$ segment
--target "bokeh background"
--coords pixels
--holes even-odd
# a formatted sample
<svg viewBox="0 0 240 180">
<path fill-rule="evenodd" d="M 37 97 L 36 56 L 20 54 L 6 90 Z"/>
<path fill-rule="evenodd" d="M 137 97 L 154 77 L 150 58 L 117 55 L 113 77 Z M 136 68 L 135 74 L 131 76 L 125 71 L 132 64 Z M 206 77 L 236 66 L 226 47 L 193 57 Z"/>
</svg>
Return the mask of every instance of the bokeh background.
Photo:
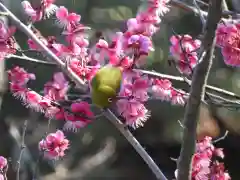
<svg viewBox="0 0 240 180">
<path fill-rule="evenodd" d="M 44 180 L 80 180 L 107 179 L 152 180 L 156 179 L 141 158 L 108 120 L 104 118 L 95 121 L 87 127 L 82 129 L 77 133 L 67 133 L 67 137 L 71 140 L 71 147 L 66 157 L 59 161 L 55 162 L 51 162 L 44 160 L 40 161 L 39 166 L 38 178 Z M 14 99 L 8 91 L 5 70 L 14 66 L 19 65 L 36 74 L 37 80 L 30 83 L 31 88 L 39 92 L 42 90 L 43 84 L 51 78 L 54 72 L 59 71 L 56 67 L 24 61 L 16 59 L 8 59 L 5 63 L 1 61 L 1 73 L 0 98 L 1 102 L 0 121 L 0 154 L 9 158 L 10 166 L 8 177 L 9 180 L 15 179 L 15 174 L 16 162 L 19 156 L 21 135 L 24 120 L 28 120 L 28 125 L 25 139 L 27 147 L 24 152 L 21 164 L 21 180 L 31 180 L 38 157 L 38 148 L 37 144 L 47 130 L 48 121 L 41 114 L 33 112 L 23 107 L 20 101 Z M 173 106 L 166 102 L 154 101 L 148 102 L 148 108 L 151 109 L 152 115 L 143 128 L 138 129 L 133 132 L 136 137 L 159 166 L 166 176 L 170 179 L 174 179 L 174 171 L 177 163 L 170 158 L 177 158 L 179 154 L 182 134 L 182 129 L 177 120 L 183 120 L 184 107 Z M 119 30 L 123 30 L 127 19 L 135 16 L 141 3 L 139 0 L 57 0 L 57 5 L 62 5 L 66 7 L 71 11 L 81 14 L 83 23 L 93 28 L 93 31 L 102 31 L 104 35 Z M 212 108 L 202 105 L 200 115 L 200 123 L 198 127 L 198 135 L 201 136 L 205 134 L 213 135 L 215 137 L 223 135 L 226 129 L 230 131 L 229 135 L 222 141 L 215 145 L 223 148 L 226 155 L 225 162 L 227 168 L 233 180 L 240 180 L 239 166 L 240 154 L 240 142 L 239 138 L 240 132 L 240 125 L 239 112 L 221 108 Z M 179 76 L 174 67 L 169 66 L 167 61 L 169 54 L 169 38 L 172 34 L 172 29 L 181 34 L 190 34 L 195 37 L 201 32 L 201 23 L 198 16 L 194 14 L 172 6 L 170 11 L 167 15 L 163 17 L 160 30 L 154 37 L 155 52 L 148 57 L 148 61 L 147 68 L 160 72 Z M 221 57 L 219 49 L 216 49 L 216 55 L 209 79 L 209 84 L 240 94 L 240 85 L 239 70 L 235 68 L 226 67 Z M 54 24 L 54 20 L 47 20 L 36 25 L 43 35 L 57 35 L 61 40 L 60 31 Z M 20 19 L 25 20 L 21 6 L 21 0 L 8 0 L 7 2 L 9 7 Z M 26 36 L 20 32 L 17 32 L 16 38 L 23 49 L 27 49 L 26 40 Z M 53 132 L 62 127 L 62 122 L 52 121 L 49 132 Z M 189 91 L 189 87 L 183 83 L 173 81 L 175 87 Z M 214 109 L 214 116 L 211 116 L 212 109 Z M 33 57 L 37 55 L 32 54 L 28 54 Z M 40 0 L 34 0 L 36 4 Z"/>
</svg>

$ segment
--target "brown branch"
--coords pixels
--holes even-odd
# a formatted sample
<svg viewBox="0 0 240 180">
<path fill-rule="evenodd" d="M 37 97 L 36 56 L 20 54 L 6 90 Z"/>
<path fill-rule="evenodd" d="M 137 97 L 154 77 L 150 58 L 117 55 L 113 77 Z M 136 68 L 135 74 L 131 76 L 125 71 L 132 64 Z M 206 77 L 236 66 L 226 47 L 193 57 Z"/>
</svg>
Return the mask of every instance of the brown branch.
<svg viewBox="0 0 240 180">
<path fill-rule="evenodd" d="M 199 14 L 199 12 L 197 8 L 182 1 L 178 0 L 171 0 L 170 3 L 171 4 L 176 7 L 180 8 L 186 11 L 195 12 L 193 13 Z M 232 11 L 224 10 L 223 12 L 222 10 L 221 16 L 225 18 L 229 18 L 230 15 L 240 16 L 240 14 L 237 13 Z M 209 14 L 205 11 L 201 10 L 202 15 L 205 17 Z"/>
<path fill-rule="evenodd" d="M 191 179 L 191 165 L 192 157 L 195 151 L 196 138 L 197 118 L 198 120 L 199 109 L 201 101 L 204 97 L 206 85 L 210 68 L 211 68 L 214 50 L 215 44 L 215 32 L 217 25 L 221 18 L 222 12 L 222 0 L 211 0 L 209 5 L 208 16 L 206 24 L 204 36 L 202 46 L 203 52 L 206 51 L 206 54 L 202 61 L 197 65 L 194 71 L 192 81 L 190 93 L 190 97 L 189 97 L 184 115 L 184 125 L 182 146 L 179 159 L 178 166 L 178 175 L 177 180 L 186 180 Z"/>
</svg>

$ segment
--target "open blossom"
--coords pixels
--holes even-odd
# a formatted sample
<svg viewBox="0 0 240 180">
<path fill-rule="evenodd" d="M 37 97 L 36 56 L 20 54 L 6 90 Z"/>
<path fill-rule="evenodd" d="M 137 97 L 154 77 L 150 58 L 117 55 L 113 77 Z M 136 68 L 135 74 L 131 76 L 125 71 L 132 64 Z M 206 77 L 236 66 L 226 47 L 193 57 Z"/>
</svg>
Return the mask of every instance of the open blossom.
<svg viewBox="0 0 240 180">
<path fill-rule="evenodd" d="M 234 66 L 240 66 L 240 25 L 239 23 L 233 24 L 235 23 L 229 23 L 229 22 L 225 24 L 219 24 L 217 29 L 216 32 L 217 44 L 221 49 L 222 54 L 224 59 L 224 61 L 227 65 Z"/>
<path fill-rule="evenodd" d="M 27 84 L 29 80 L 35 80 L 35 75 L 31 73 L 26 72 L 24 69 L 17 66 L 12 69 L 7 71 L 8 73 L 8 78 L 10 82 L 10 89 L 14 96 L 23 100 L 24 102 L 26 99 Z"/>
<path fill-rule="evenodd" d="M 192 73 L 192 70 L 196 65 L 198 61 L 198 58 L 196 50 L 199 48 L 200 48 L 201 42 L 200 40 L 194 40 L 190 35 L 186 35 L 182 36 L 178 35 L 179 36 L 172 36 L 170 39 L 171 44 L 170 51 L 176 62 L 175 62 L 179 70 L 183 73 L 188 75 Z"/>
<path fill-rule="evenodd" d="M 66 94 L 69 88 L 68 83 L 65 78 L 62 72 L 57 72 L 59 73 L 55 73 L 53 77 L 53 81 L 47 82 L 44 87 L 44 95 L 48 97 L 50 99 L 56 101 L 66 99 Z"/>
<path fill-rule="evenodd" d="M 15 83 L 19 84 L 23 86 L 27 84 L 29 80 L 35 80 L 35 75 L 31 73 L 29 73 L 22 68 L 18 66 L 15 66 L 14 68 L 8 71 L 8 78 L 11 83 Z"/>
<path fill-rule="evenodd" d="M 168 12 L 169 12 L 169 7 L 168 2 L 169 4 L 170 0 L 159 0 L 161 1 L 157 0 L 148 0 L 148 1 L 150 4 L 150 10 L 152 10 L 152 9 L 156 11 L 156 13 L 160 16 L 162 16 Z"/>
<path fill-rule="evenodd" d="M 180 105 L 184 106 L 186 103 L 186 102 L 188 95 L 187 96 L 185 92 L 180 90 L 176 91 L 175 89 L 172 89 L 172 93 L 170 94 L 172 94 L 171 103 L 174 105 Z"/>
<path fill-rule="evenodd" d="M 140 77 L 138 78 L 137 78 L 132 81 L 124 81 L 126 82 L 122 84 L 122 87 L 120 92 L 119 95 L 127 98 L 133 98 L 141 102 L 143 102 L 147 101 L 149 97 L 148 94 L 148 90 L 150 85 L 149 80 L 148 78 L 144 77 Z"/>
<path fill-rule="evenodd" d="M 43 19 L 44 18 L 48 18 L 55 12 L 58 7 L 54 4 L 55 0 L 42 0 L 40 5 L 37 7 L 32 6 L 30 2 L 25 0 L 26 1 L 22 1 L 21 3 L 26 14 L 27 15 L 30 17 L 33 22 L 39 21 Z"/>
<path fill-rule="evenodd" d="M 43 109 L 41 105 L 41 102 L 43 98 L 41 95 L 36 92 L 31 90 L 27 90 L 26 92 L 25 90 L 25 96 L 23 100 L 21 101 L 23 101 L 23 105 L 25 105 L 25 107 L 30 108 L 36 111 L 37 112 L 43 112 Z"/>
<path fill-rule="evenodd" d="M 81 19 L 81 16 L 75 13 L 69 13 L 67 9 L 63 6 L 59 6 L 61 7 L 56 11 L 56 16 L 58 20 L 58 23 L 64 27 L 70 28 L 69 27 L 77 25 Z"/>
<path fill-rule="evenodd" d="M 134 53 L 139 53 L 139 55 L 149 55 L 147 54 L 151 51 L 153 51 L 152 43 L 149 37 L 141 35 L 132 35 L 128 40 L 128 46 L 132 48 L 136 52 Z"/>
<path fill-rule="evenodd" d="M 55 118 L 60 120 L 64 119 L 66 122 L 63 128 L 65 130 L 76 132 L 78 129 L 84 127 L 91 122 L 91 121 L 94 117 L 94 115 L 90 108 L 90 106 L 87 102 L 81 101 L 82 102 L 77 102 L 72 104 L 70 108 L 71 111 L 69 112 L 63 109 L 60 110 L 55 116 Z"/>
<path fill-rule="evenodd" d="M 219 163 L 218 161 L 215 161 L 212 166 L 211 171 L 211 179 L 214 180 L 229 180 L 231 179 L 230 175 L 226 172 L 225 173 L 225 168 L 223 163 Z"/>
<path fill-rule="evenodd" d="M 118 112 L 125 120 L 125 124 L 130 126 L 134 128 L 137 128 L 143 126 L 145 121 L 150 117 L 150 113 L 142 103 L 134 99 L 129 100 L 125 99 L 121 99 L 117 101 L 117 108 Z"/>
<path fill-rule="evenodd" d="M 16 44 L 13 38 L 13 34 L 15 33 L 16 29 L 16 28 L 12 26 L 8 27 L 5 25 L 3 21 L 0 21 L 0 60 L 2 60 L 9 54 L 15 54 L 16 52 Z"/>
<path fill-rule="evenodd" d="M 69 147 L 69 142 L 65 137 L 63 132 L 59 130 L 58 130 L 54 133 L 52 133 L 48 134 L 46 138 L 41 140 L 39 143 L 39 150 L 44 152 L 45 157 L 52 159 L 56 159 L 64 156 L 65 154 L 65 149 L 66 151 Z"/>
<path fill-rule="evenodd" d="M 161 100 L 165 100 L 169 101 L 172 97 L 172 84 L 169 80 L 165 79 L 156 79 L 153 81 L 152 90 L 153 96 L 157 98 L 160 98 Z"/>
<path fill-rule="evenodd" d="M 5 157 L 1 156 L 0 157 L 0 170 L 3 170 L 7 165 L 7 159 Z"/>
<path fill-rule="evenodd" d="M 196 147 L 196 151 L 194 155 L 193 154 L 192 165 L 192 180 L 210 180 L 208 179 L 215 180 L 229 180 L 231 179 L 228 173 L 226 171 L 225 173 L 224 164 L 219 162 L 213 159 L 216 157 L 220 157 L 221 158 L 223 157 L 223 153 L 222 149 L 217 148 L 216 149 L 212 143 L 212 138 L 207 136 L 205 138 L 197 142 Z M 175 176 L 177 177 L 177 169 L 175 172 Z"/>
</svg>

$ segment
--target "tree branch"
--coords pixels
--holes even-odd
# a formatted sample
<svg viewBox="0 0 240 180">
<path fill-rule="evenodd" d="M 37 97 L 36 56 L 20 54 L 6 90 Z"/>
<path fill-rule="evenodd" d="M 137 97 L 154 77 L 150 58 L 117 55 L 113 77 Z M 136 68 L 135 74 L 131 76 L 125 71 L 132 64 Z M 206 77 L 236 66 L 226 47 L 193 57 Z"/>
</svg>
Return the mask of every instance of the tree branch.
<svg viewBox="0 0 240 180">
<path fill-rule="evenodd" d="M 25 135 L 26 133 L 28 120 L 25 120 L 23 127 L 22 137 L 21 142 L 21 148 L 18 161 L 17 162 L 17 167 L 16 180 L 20 180 L 20 175 L 21 161 L 22 157 L 25 147 Z"/>
<path fill-rule="evenodd" d="M 193 6 L 186 3 L 182 1 L 178 0 L 171 0 L 170 3 L 171 4 L 176 7 L 178 7 L 186 11 L 194 12 L 195 13 L 199 15 L 199 13 L 198 9 Z M 223 12 L 222 10 L 221 16 L 227 18 L 230 16 L 228 15 L 233 15 L 237 17 L 239 17 L 240 15 L 240 14 L 232 11 L 224 10 Z M 205 11 L 202 10 L 200 11 L 204 17 L 207 17 L 208 13 Z"/>
<path fill-rule="evenodd" d="M 140 72 L 147 75 L 154 77 L 161 78 L 165 78 L 171 80 L 183 82 L 185 82 L 190 85 L 192 84 L 192 81 L 188 79 L 183 77 L 170 75 L 157 72 L 153 71 L 144 70 L 134 69 L 135 71 Z M 225 96 L 233 97 L 239 99 L 240 99 L 240 95 L 234 93 L 230 91 L 228 91 L 224 89 L 209 85 L 205 85 L 206 89 L 213 91 L 214 91 Z"/>
<path fill-rule="evenodd" d="M 33 62 L 41 64 L 51 65 L 56 66 L 56 64 L 55 63 L 42 60 L 41 60 L 34 58 L 29 57 L 24 55 L 25 56 L 13 55 L 15 54 L 10 54 L 6 56 L 6 59 L 14 58 L 17 59 L 25 60 L 31 62 Z"/>
<path fill-rule="evenodd" d="M 202 46 L 203 51 L 206 51 L 206 54 L 202 61 L 197 65 L 194 71 L 192 81 L 190 93 L 186 108 L 184 115 L 184 125 L 182 146 L 179 159 L 178 166 L 178 174 L 177 180 L 187 180 L 187 179 L 191 180 L 191 165 L 192 157 L 195 151 L 197 121 L 199 112 L 199 108 L 201 101 L 204 97 L 207 79 L 208 79 L 208 74 L 211 67 L 215 45 L 215 32 L 217 25 L 221 18 L 222 12 L 222 0 L 211 0 L 209 6 L 208 14 Z"/>
</svg>

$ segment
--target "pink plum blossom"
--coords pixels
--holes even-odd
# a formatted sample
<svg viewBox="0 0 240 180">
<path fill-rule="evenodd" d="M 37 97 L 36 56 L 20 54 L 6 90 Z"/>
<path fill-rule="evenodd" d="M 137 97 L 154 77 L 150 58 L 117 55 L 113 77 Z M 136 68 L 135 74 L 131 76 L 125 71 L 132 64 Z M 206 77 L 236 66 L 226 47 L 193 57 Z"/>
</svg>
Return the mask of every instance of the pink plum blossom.
<svg viewBox="0 0 240 180">
<path fill-rule="evenodd" d="M 215 180 L 229 180 L 231 179 L 228 173 L 226 171 L 225 173 L 224 165 L 223 163 L 219 163 L 219 162 L 213 159 L 215 155 L 216 156 L 221 158 L 224 157 L 222 149 L 217 148 L 216 149 L 212 143 L 212 138 L 207 136 L 205 138 L 197 142 L 196 147 L 196 151 L 194 155 L 193 154 L 192 165 L 192 180 L 210 180 L 208 179 Z M 175 176 L 177 177 L 177 169 L 175 172 Z"/>
<path fill-rule="evenodd" d="M 137 128 L 143 126 L 144 124 L 150 116 L 150 113 L 142 103 L 133 99 L 131 100 L 121 99 L 117 101 L 117 102 L 118 113 L 125 119 L 125 124 L 130 126 L 134 128 Z"/>
<path fill-rule="evenodd" d="M 190 35 L 186 35 L 182 36 L 178 35 L 179 36 L 172 36 L 170 39 L 171 44 L 170 51 L 176 62 L 175 62 L 177 66 L 180 71 L 181 72 L 188 75 L 192 73 L 192 69 L 196 66 L 198 59 L 197 53 L 196 50 L 200 47 L 201 43 L 201 41 L 199 40 L 193 40 L 191 36 Z"/>
<path fill-rule="evenodd" d="M 0 60 L 2 60 L 9 54 L 15 54 L 16 52 L 16 44 L 13 38 L 13 34 L 15 33 L 16 29 L 16 28 L 12 26 L 8 27 L 5 25 L 3 21 L 0 21 Z"/>
<path fill-rule="evenodd" d="M 74 26 L 81 20 L 81 16 L 75 13 L 69 13 L 67 9 L 63 6 L 60 6 L 58 10 L 56 12 L 56 16 L 58 20 L 58 23 L 64 27 L 69 28 L 72 26 Z"/>
<path fill-rule="evenodd" d="M 48 18 L 55 12 L 58 7 L 54 4 L 55 0 L 42 0 L 41 5 L 40 3 L 39 7 L 33 7 L 29 1 L 25 0 L 26 1 L 22 1 L 21 3 L 26 14 L 26 15 L 30 17 L 32 22 L 40 21 L 44 18 Z"/>
<path fill-rule="evenodd" d="M 154 96 L 155 97 L 160 98 L 162 100 L 167 100 L 167 101 L 171 99 L 172 97 L 172 84 L 169 80 L 165 79 L 156 79 L 153 81 L 152 92 Z"/>
<path fill-rule="evenodd" d="M 119 94 L 120 96 L 133 98 L 141 102 L 143 102 L 147 101 L 149 97 L 148 94 L 149 85 L 150 85 L 148 78 L 141 77 L 136 79 L 132 82 L 129 81 L 125 83 L 123 83 L 122 88 L 122 89 Z"/>
<path fill-rule="evenodd" d="M 65 78 L 62 72 L 57 72 L 59 73 L 55 73 L 53 77 L 53 81 L 50 81 L 45 84 L 44 92 L 45 96 L 46 96 L 50 99 L 55 101 L 62 100 L 66 98 L 66 94 L 69 88 L 68 83 Z"/>
<path fill-rule="evenodd" d="M 3 170 L 7 165 L 7 159 L 5 157 L 1 156 L 0 157 L 0 169 Z"/>
<path fill-rule="evenodd" d="M 217 44 L 221 49 L 221 50 L 224 60 L 225 63 L 230 66 L 237 66 L 237 68 L 240 64 L 240 25 L 239 23 L 233 24 L 235 23 L 227 23 L 225 24 L 219 24 L 217 29 L 216 32 Z"/>
<path fill-rule="evenodd" d="M 24 69 L 17 66 L 12 69 L 8 71 L 8 78 L 10 82 L 10 89 L 15 97 L 19 98 L 25 102 L 26 100 L 26 98 L 27 84 L 29 80 L 35 80 L 35 75 L 31 73 L 26 72 Z"/>
<path fill-rule="evenodd" d="M 48 134 L 46 138 L 41 140 L 39 143 L 39 150 L 44 152 L 44 154 L 46 158 L 55 159 L 63 157 L 65 155 L 65 151 L 69 148 L 69 142 L 65 137 L 63 132 L 59 130 L 58 130 L 54 133 L 52 133 Z"/>
<path fill-rule="evenodd" d="M 90 108 L 90 106 L 87 102 L 81 101 L 83 102 L 73 103 L 71 106 L 71 112 L 68 112 L 63 109 L 56 114 L 55 118 L 58 119 L 65 119 L 66 121 L 66 122 L 63 128 L 65 130 L 76 132 L 78 129 L 84 127 L 91 122 L 91 120 L 94 116 Z"/>
</svg>

